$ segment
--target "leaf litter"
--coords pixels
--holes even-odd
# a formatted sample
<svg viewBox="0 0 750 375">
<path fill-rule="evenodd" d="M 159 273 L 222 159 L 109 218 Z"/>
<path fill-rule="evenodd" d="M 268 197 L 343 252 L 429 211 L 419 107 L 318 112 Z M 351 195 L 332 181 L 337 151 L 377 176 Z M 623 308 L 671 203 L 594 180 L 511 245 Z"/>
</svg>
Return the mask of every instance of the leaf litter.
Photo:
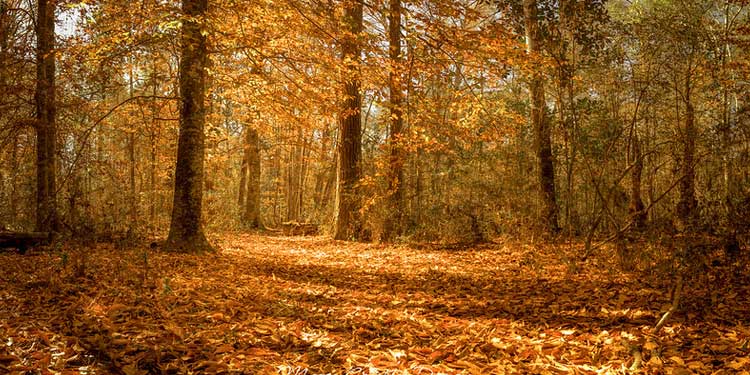
<svg viewBox="0 0 750 375">
<path fill-rule="evenodd" d="M 607 259 L 589 259 L 575 273 L 565 264 L 572 254 L 564 254 L 553 246 L 532 246 L 510 241 L 480 247 L 450 250 L 432 246 L 381 245 L 340 242 L 320 237 L 279 237 L 227 233 L 215 239 L 222 252 L 203 256 L 163 253 L 145 247 L 119 251 L 105 244 L 83 249 L 70 245 L 57 252 L 42 252 L 29 256 L 0 253 L 0 373 L 37 374 L 320 374 L 619 374 L 635 372 L 662 374 L 749 374 L 750 368 L 750 288 L 746 275 L 721 285 L 721 296 L 713 298 L 709 308 L 684 308 L 655 335 L 652 328 L 670 302 L 668 279 L 612 271 Z M 695 286 L 695 293 L 712 286 Z"/>
</svg>

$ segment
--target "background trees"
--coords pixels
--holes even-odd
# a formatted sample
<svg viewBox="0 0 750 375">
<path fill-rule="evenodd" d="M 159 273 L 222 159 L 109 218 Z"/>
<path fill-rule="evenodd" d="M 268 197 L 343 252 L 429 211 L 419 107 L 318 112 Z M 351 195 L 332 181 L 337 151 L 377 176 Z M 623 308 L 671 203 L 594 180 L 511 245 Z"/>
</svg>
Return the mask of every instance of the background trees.
<svg viewBox="0 0 750 375">
<path fill-rule="evenodd" d="M 2 1 L 0 32 L 0 105 L 0 193 L 2 226 L 16 230 L 36 228 L 47 207 L 57 206 L 61 227 L 74 233 L 164 235 L 174 206 L 175 169 L 182 88 L 178 79 L 181 62 L 206 74 L 205 129 L 205 166 L 202 188 L 202 217 L 207 228 L 277 226 L 286 221 L 314 222 L 337 238 L 432 239 L 470 241 L 540 229 L 590 235 L 654 228 L 675 229 L 697 228 L 727 234 L 747 224 L 748 175 L 747 62 L 747 8 L 742 2 L 693 1 L 523 2 L 299 1 L 249 3 L 212 1 L 197 30 L 207 43 L 211 64 L 199 69 L 181 54 L 179 34 L 190 31 L 192 18 L 182 19 L 177 4 L 145 2 L 127 5 L 108 0 L 65 4 L 52 13 L 59 21 L 55 43 L 49 41 L 54 24 L 35 21 L 42 7 L 26 1 Z M 57 78 L 52 101 L 49 80 L 35 74 L 37 64 L 42 75 Z M 39 116 L 54 122 L 53 128 L 31 121 Z"/>
</svg>

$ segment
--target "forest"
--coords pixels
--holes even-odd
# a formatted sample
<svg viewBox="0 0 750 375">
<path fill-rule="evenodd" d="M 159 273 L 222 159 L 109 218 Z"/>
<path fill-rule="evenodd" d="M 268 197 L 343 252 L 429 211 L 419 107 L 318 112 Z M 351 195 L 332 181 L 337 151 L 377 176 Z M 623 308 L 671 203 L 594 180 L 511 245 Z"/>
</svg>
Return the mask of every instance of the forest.
<svg viewBox="0 0 750 375">
<path fill-rule="evenodd" d="M 0 0 L 0 374 L 388 374 L 750 374 L 750 59 L 750 0 Z"/>
</svg>

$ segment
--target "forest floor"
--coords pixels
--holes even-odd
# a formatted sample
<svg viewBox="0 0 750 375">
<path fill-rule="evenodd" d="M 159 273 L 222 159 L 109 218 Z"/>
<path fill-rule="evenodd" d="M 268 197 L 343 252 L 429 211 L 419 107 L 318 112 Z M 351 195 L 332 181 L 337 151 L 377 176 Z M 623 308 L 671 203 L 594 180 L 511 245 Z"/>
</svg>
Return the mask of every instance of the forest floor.
<svg viewBox="0 0 750 375">
<path fill-rule="evenodd" d="M 212 239 L 222 251 L 202 256 L 163 253 L 149 248 L 117 249 L 104 243 L 87 249 L 71 245 L 24 255 L 0 252 L 0 373 L 135 374 L 243 373 L 248 374 L 595 374 L 629 373 L 632 366 L 653 374 L 748 374 L 750 367 L 750 284 L 747 267 L 712 264 L 716 270 L 695 272 L 685 282 L 680 307 L 659 332 L 653 335 L 654 325 L 670 305 L 670 289 L 676 279 L 656 263 L 629 273 L 617 270 L 615 257 L 604 247 L 583 262 L 570 262 L 581 251 L 579 246 L 528 245 L 513 240 L 469 248 L 364 244 L 333 241 L 322 237 L 284 237 L 228 233 Z"/>
</svg>

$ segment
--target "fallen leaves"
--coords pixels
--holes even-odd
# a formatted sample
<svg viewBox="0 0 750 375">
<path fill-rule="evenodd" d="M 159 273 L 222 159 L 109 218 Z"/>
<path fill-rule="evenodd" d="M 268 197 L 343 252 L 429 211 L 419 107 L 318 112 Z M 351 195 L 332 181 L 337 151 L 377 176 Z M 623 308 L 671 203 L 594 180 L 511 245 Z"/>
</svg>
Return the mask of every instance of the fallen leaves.
<svg viewBox="0 0 750 375">
<path fill-rule="evenodd" d="M 556 252 L 511 243 L 492 247 L 454 251 L 335 242 L 320 238 L 273 237 L 225 235 L 219 240 L 225 250 L 219 255 L 196 256 L 153 252 L 142 249 L 115 251 L 105 245 L 89 251 L 86 277 L 76 278 L 61 264 L 62 254 L 51 253 L 34 256 L 0 255 L 0 372 L 152 374 L 156 373 L 351 374 L 623 374 L 634 363 L 630 346 L 623 347 L 623 339 L 639 350 L 645 373 L 741 373 L 749 368 L 747 344 L 750 334 L 746 318 L 749 314 L 748 285 L 736 284 L 720 304 L 737 308 L 733 311 L 722 308 L 722 318 L 676 318 L 655 338 L 649 332 L 660 313 L 659 306 L 669 301 L 666 291 L 631 276 L 606 269 L 600 264 L 586 264 L 572 276 Z"/>
</svg>

